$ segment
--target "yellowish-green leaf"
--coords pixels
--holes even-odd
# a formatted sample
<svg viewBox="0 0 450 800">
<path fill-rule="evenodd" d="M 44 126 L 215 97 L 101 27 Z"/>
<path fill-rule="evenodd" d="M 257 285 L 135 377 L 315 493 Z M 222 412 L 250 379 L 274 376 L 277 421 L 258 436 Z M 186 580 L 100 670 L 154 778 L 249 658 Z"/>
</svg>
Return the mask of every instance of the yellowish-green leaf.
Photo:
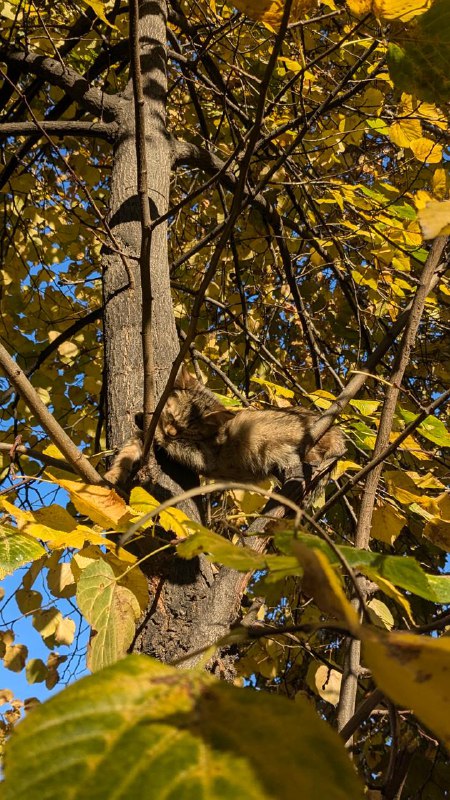
<svg viewBox="0 0 450 800">
<path fill-rule="evenodd" d="M 0 580 L 3 580 L 5 576 L 13 572 L 19 567 L 31 561 L 35 561 L 45 554 L 44 548 L 32 538 L 26 534 L 20 533 L 15 529 L 3 524 L 0 528 Z"/>
<path fill-rule="evenodd" d="M 113 797 L 144 798 L 168 797 L 201 800 L 227 800 L 234 797 L 250 800 L 293 800 L 317 797 L 338 800 L 362 800 L 363 792 L 355 771 L 337 734 L 319 716 L 307 701 L 299 697 L 295 704 L 282 697 L 228 685 L 203 672 L 181 671 L 144 656 L 131 656 L 111 667 L 79 681 L 34 710 L 18 727 L 7 746 L 3 800 L 42 800 L 44 788 L 46 800 L 82 800 L 95 796 L 96 800 L 109 800 Z M 245 720 L 245 737 L 237 720 Z"/>
<path fill-rule="evenodd" d="M 389 608 L 381 601 L 377 598 L 371 598 L 367 603 L 367 607 L 370 619 L 375 626 L 390 630 L 394 627 L 394 618 Z"/>
<path fill-rule="evenodd" d="M 47 667 L 41 659 L 35 658 L 36 659 L 31 659 L 27 662 L 25 671 L 27 682 L 31 684 L 44 682 L 46 680 L 48 673 Z"/>
<path fill-rule="evenodd" d="M 178 555 L 187 559 L 192 558 L 203 553 L 213 560 L 225 566 L 241 571 L 251 571 L 265 568 L 267 564 L 267 556 L 259 554 L 247 547 L 239 547 L 223 537 L 209 530 L 198 523 L 189 520 L 188 528 L 194 533 L 177 546 Z"/>
<path fill-rule="evenodd" d="M 101 559 L 92 563 L 83 570 L 77 586 L 77 601 L 81 612 L 91 626 L 92 630 L 87 662 L 90 669 L 96 671 L 124 657 L 133 639 L 136 622 L 140 615 L 140 607 L 135 595 L 128 589 L 118 583 L 111 566 Z"/>
<path fill-rule="evenodd" d="M 371 416 L 376 412 L 380 405 L 380 401 L 362 400 L 350 400 L 350 405 L 357 409 L 359 412 L 365 416 Z"/>
<path fill-rule="evenodd" d="M 252 381 L 264 387 L 268 388 L 270 393 L 272 393 L 276 396 L 282 397 L 288 399 L 294 398 L 294 392 L 284 386 L 281 386 L 265 379 L 260 378 L 252 375 Z"/>
</svg>

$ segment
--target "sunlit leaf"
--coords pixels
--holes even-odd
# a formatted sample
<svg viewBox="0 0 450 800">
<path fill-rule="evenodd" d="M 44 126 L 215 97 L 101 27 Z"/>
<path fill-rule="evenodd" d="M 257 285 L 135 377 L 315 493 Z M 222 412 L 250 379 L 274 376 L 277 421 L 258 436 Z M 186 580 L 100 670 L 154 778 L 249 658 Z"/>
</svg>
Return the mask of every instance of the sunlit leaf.
<svg viewBox="0 0 450 800">
<path fill-rule="evenodd" d="M 412 709 L 421 721 L 442 740 L 445 745 L 450 746 L 450 698 L 448 694 L 448 676 L 450 652 L 450 639 L 446 637 L 432 638 L 406 633 L 391 633 L 385 634 L 366 633 L 363 637 L 364 654 L 367 664 L 373 672 L 377 685 L 398 705 Z"/>
<path fill-rule="evenodd" d="M 88 666 L 92 671 L 96 671 L 124 657 L 134 636 L 136 622 L 140 614 L 139 604 L 135 596 L 130 590 L 119 584 L 110 565 L 101 560 L 92 563 L 83 570 L 77 586 L 77 599 L 80 610 L 91 626 L 92 630 L 88 656 Z"/>
<path fill-rule="evenodd" d="M 112 796 L 132 798 L 144 797 L 215 798 L 245 797 L 251 800 L 293 800 L 298 797 L 331 797 L 335 800 L 360 800 L 362 792 L 356 773 L 337 734 L 323 722 L 306 700 L 299 698 L 294 704 L 282 697 L 237 688 L 216 680 L 205 672 L 188 672 L 164 665 L 143 656 L 133 656 L 93 676 L 85 678 L 34 710 L 18 727 L 9 744 L 5 767 L 4 800 L 26 797 L 30 800 L 64 800 L 94 797 L 100 800 L 109 800 Z M 236 721 L 245 719 L 245 737 Z"/>
<path fill-rule="evenodd" d="M 3 578 L 24 564 L 38 559 L 45 554 L 44 548 L 32 538 L 25 534 L 19 533 L 16 529 L 3 525 L 0 528 L 0 579 L 3 580 Z"/>
</svg>

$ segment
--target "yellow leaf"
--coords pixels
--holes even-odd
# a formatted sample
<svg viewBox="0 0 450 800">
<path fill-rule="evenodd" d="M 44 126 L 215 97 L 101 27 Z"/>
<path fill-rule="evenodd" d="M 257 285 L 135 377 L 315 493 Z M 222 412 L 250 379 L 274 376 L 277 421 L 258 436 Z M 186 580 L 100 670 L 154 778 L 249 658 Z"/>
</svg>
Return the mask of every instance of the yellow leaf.
<svg viewBox="0 0 450 800">
<path fill-rule="evenodd" d="M 450 521 L 435 517 L 427 522 L 422 533 L 437 546 L 446 551 L 450 552 Z"/>
<path fill-rule="evenodd" d="M 70 646 L 74 639 L 76 628 L 75 622 L 70 617 L 62 617 L 58 622 L 54 634 L 55 643 L 58 645 Z"/>
<path fill-rule="evenodd" d="M 441 236 L 450 234 L 450 200 L 441 201 L 431 200 L 418 214 L 418 218 L 424 240 L 429 240 Z"/>
<path fill-rule="evenodd" d="M 188 534 L 184 523 L 189 522 L 189 517 L 182 511 L 174 507 L 161 512 L 158 516 L 159 523 L 163 529 L 169 532 L 173 532 L 176 537 L 183 538 Z M 160 502 L 153 497 L 141 487 L 136 487 L 131 490 L 130 503 L 134 512 L 138 511 L 144 515 L 149 513 L 159 506 Z M 136 517 L 132 520 L 137 522 L 140 517 Z M 144 527 L 148 523 L 144 523 Z"/>
<path fill-rule="evenodd" d="M 316 670 L 314 678 L 316 688 L 321 697 L 325 700 L 336 706 L 339 702 L 341 682 L 342 682 L 342 674 L 336 670 L 330 669 L 324 665 L 320 665 Z"/>
<path fill-rule="evenodd" d="M 347 5 L 353 13 L 359 16 L 364 15 L 371 11 L 376 16 L 385 19 L 397 19 L 406 22 L 418 15 L 423 13 L 432 5 L 432 0 L 347 0 Z"/>
<path fill-rule="evenodd" d="M 294 398 L 294 392 L 284 386 L 281 386 L 270 381 L 257 377 L 252 376 L 252 381 L 258 384 L 268 388 L 274 395 L 283 397 L 289 399 Z"/>
<path fill-rule="evenodd" d="M 375 569 L 365 565 L 360 565 L 358 568 L 361 572 L 376 583 L 382 592 L 393 599 L 398 604 L 402 607 L 408 619 L 414 624 L 410 603 L 402 594 L 396 586 L 386 579 L 380 576 Z"/>
<path fill-rule="evenodd" d="M 416 489 L 416 484 L 412 478 L 408 473 L 398 470 L 392 470 L 390 471 L 386 471 L 383 476 L 386 482 L 389 494 L 396 498 L 401 504 L 409 504 L 413 502 L 418 502 L 421 496 L 421 491 Z"/>
<path fill-rule="evenodd" d="M 337 573 L 330 564 L 324 553 L 318 549 L 309 547 L 297 541 L 293 541 L 292 550 L 304 570 L 304 575 L 302 581 L 302 592 L 313 597 L 318 607 L 347 624 L 350 630 L 354 631 L 358 629 L 358 616 L 346 596 Z"/>
<path fill-rule="evenodd" d="M 439 168 L 434 171 L 432 178 L 432 183 L 433 193 L 435 197 L 439 200 L 443 200 L 447 193 L 447 172 L 443 168 Z"/>
<path fill-rule="evenodd" d="M 106 529 L 119 530 L 131 520 L 131 510 L 114 490 L 106 487 L 86 484 L 81 482 L 62 479 L 54 479 L 56 484 L 67 490 L 76 509 L 82 514 L 86 515 L 94 522 Z"/>
<path fill-rule="evenodd" d="M 450 696 L 448 688 L 450 653 L 450 637 L 432 638 L 406 633 L 393 632 L 384 634 L 366 631 L 362 637 L 366 664 L 372 671 L 378 686 L 399 706 L 410 708 L 424 724 L 428 727 L 449 747 L 450 743 Z"/>
<path fill-rule="evenodd" d="M 433 142 L 433 141 L 424 137 L 420 137 L 411 142 L 409 146 L 417 159 L 422 162 L 431 163 L 438 163 L 442 160 L 443 150 L 441 145 Z"/>
<path fill-rule="evenodd" d="M 3 663 L 6 668 L 14 672 L 20 672 L 25 667 L 25 663 L 28 655 L 28 650 L 26 646 L 19 644 L 15 645 L 11 644 L 6 646 L 6 651 L 3 657 Z"/>
<path fill-rule="evenodd" d="M 93 10 L 97 17 L 103 21 L 109 27 L 117 29 L 117 26 L 111 24 L 107 19 L 105 15 L 105 4 L 99 0 L 82 0 L 82 2 Z"/>
<path fill-rule="evenodd" d="M 339 460 L 333 470 L 333 478 L 336 480 L 340 478 L 346 471 L 350 470 L 355 471 L 359 471 L 361 468 L 359 464 L 350 460 Z"/>
<path fill-rule="evenodd" d="M 394 543 L 407 521 L 405 517 L 390 504 L 386 503 L 375 509 L 372 518 L 371 537 L 390 545 Z"/>
<path fill-rule="evenodd" d="M 388 134 L 391 141 L 399 147 L 405 148 L 409 148 L 412 142 L 422 137 L 421 136 L 422 131 L 420 122 L 415 119 L 406 118 L 394 123 L 389 127 Z"/>
<path fill-rule="evenodd" d="M 283 0 L 232 0 L 231 4 L 237 8 L 252 19 L 261 21 L 273 28 L 278 27 L 281 21 L 283 12 L 284 4 Z M 306 13 L 317 5 L 317 0 L 293 0 L 290 15 L 290 22 L 300 21 Z"/>
<path fill-rule="evenodd" d="M 370 619 L 375 626 L 391 630 L 394 625 L 394 618 L 389 608 L 383 602 L 376 598 L 372 598 L 366 603 Z"/>
<path fill-rule="evenodd" d="M 52 505 L 46 508 L 42 508 L 32 512 L 23 510 L 11 504 L 5 498 L 0 498 L 0 503 L 6 511 L 15 517 L 19 530 L 34 538 L 46 542 L 52 549 L 61 549 L 66 547 L 78 549 L 84 546 L 85 542 L 113 547 L 114 543 L 107 541 L 105 537 L 85 526 L 77 524 L 75 519 L 65 509 L 58 505 Z"/>
</svg>

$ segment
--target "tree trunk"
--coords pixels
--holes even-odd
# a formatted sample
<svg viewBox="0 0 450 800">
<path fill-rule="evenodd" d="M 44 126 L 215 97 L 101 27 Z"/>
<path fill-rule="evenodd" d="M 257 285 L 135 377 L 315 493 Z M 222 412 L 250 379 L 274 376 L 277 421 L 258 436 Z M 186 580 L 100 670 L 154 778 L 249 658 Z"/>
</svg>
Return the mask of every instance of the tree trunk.
<svg viewBox="0 0 450 800">
<path fill-rule="evenodd" d="M 141 296 L 138 261 L 141 237 L 140 212 L 137 191 L 137 176 L 132 81 L 122 96 L 112 174 L 109 223 L 123 254 L 109 250 L 104 255 L 104 323 L 107 412 L 107 439 L 109 447 L 118 447 L 130 436 L 136 411 L 141 411 L 143 404 L 143 366 L 141 332 Z M 145 560 L 143 567 L 148 574 L 150 594 L 148 609 L 142 621 L 133 647 L 134 651 L 148 653 L 168 663 L 209 645 L 226 632 L 235 614 L 239 596 L 235 588 L 242 583 L 242 576 L 225 569 L 216 572 L 205 558 L 182 561 L 171 550 Z M 164 0 L 157 0 L 150 5 L 146 0 L 139 0 L 141 69 L 146 101 L 146 126 L 149 200 L 152 221 L 167 212 L 169 199 L 170 169 L 169 139 L 165 125 L 166 63 L 166 5 Z M 158 399 L 165 385 L 178 345 L 170 288 L 167 242 L 167 226 L 165 222 L 156 227 L 152 235 L 150 268 L 153 297 L 153 341 L 155 365 L 155 394 Z M 197 477 L 165 458 L 161 464 L 161 479 L 158 485 L 150 487 L 151 493 L 163 500 L 170 491 L 173 496 L 196 482 Z M 183 508 L 194 519 L 199 519 L 198 507 L 192 502 Z M 127 259 L 134 286 L 130 286 L 123 256 Z M 190 667 L 200 659 L 201 654 L 189 659 Z M 152 548 L 151 538 L 145 543 L 146 553 Z"/>
</svg>

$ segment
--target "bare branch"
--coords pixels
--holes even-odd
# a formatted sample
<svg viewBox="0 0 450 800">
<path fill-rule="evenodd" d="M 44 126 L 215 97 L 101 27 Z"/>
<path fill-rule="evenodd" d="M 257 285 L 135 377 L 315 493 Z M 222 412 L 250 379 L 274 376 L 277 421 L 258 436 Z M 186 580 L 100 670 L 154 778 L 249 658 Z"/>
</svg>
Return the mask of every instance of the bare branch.
<svg viewBox="0 0 450 800">
<path fill-rule="evenodd" d="M 0 344 L 0 366 L 33 413 L 38 421 L 67 460 L 78 474 L 87 482 L 93 484 L 104 484 L 103 479 L 87 459 L 78 449 L 42 401 L 34 388 L 18 365 L 11 357 L 2 344 Z"/>
<path fill-rule="evenodd" d="M 30 72 L 61 88 L 89 112 L 108 121 L 115 121 L 120 105 L 119 98 L 108 95 L 97 88 L 93 88 L 90 84 L 82 75 L 72 68 L 62 64 L 59 60 L 32 53 L 25 53 L 4 45 L 0 49 L 0 60 L 9 65 L 16 65 L 24 72 Z"/>
<path fill-rule="evenodd" d="M 424 309 L 427 296 L 429 292 L 447 241 L 447 237 L 439 237 L 434 241 L 422 273 L 419 285 L 404 322 L 404 331 L 401 344 L 394 360 L 378 429 L 373 456 L 378 458 L 387 447 L 393 423 L 396 405 L 405 371 Z M 342 683 L 338 712 L 338 728 L 344 727 L 354 712 L 357 687 L 355 675 L 355 666 L 360 660 L 360 642 L 352 641 L 349 645 L 347 662 Z M 371 471 L 367 480 L 362 499 L 355 539 L 355 546 L 362 549 L 368 549 L 376 492 L 381 475 L 382 463 L 378 463 Z M 358 601 L 354 600 L 354 606 L 359 607 Z"/>
<path fill-rule="evenodd" d="M 62 120 L 58 121 L 42 121 L 38 124 L 34 122 L 18 122 L 4 123 L 0 124 L 0 138 L 5 138 L 11 136 L 25 136 L 38 133 L 41 128 L 49 135 L 53 134 L 60 137 L 65 136 L 86 136 L 100 138 L 109 141 L 113 141 L 116 135 L 118 128 L 117 124 L 113 122 L 109 123 L 84 121 L 71 121 Z"/>
</svg>

